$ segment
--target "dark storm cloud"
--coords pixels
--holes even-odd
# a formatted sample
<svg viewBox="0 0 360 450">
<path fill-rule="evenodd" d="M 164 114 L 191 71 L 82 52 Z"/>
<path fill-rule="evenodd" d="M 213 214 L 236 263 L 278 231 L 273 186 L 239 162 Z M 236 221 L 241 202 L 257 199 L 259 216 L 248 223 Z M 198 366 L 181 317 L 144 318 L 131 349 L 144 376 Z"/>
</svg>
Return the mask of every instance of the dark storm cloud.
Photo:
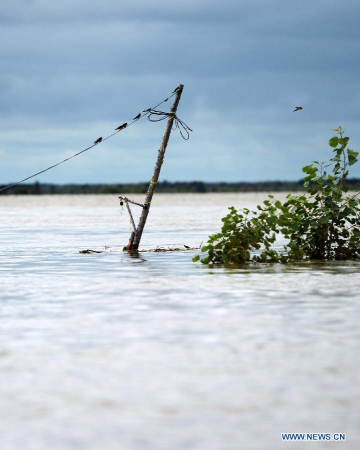
<svg viewBox="0 0 360 450">
<path fill-rule="evenodd" d="M 163 98 L 180 82 L 186 84 L 179 114 L 195 131 L 190 141 L 185 143 L 173 136 L 164 175 L 168 179 L 190 179 L 225 180 L 292 178 L 300 177 L 299 167 L 310 159 L 326 158 L 326 142 L 333 128 L 340 123 L 345 126 L 355 144 L 360 144 L 358 128 L 360 99 L 358 84 L 360 57 L 358 18 L 360 14 L 360 3 L 353 1 L 338 2 L 318 0 L 301 2 L 270 1 L 184 1 L 180 3 L 165 1 L 113 1 L 16 1 L 2 5 L 0 15 L 0 154 L 1 162 L 0 177 L 2 182 L 15 179 L 84 146 Z M 103 144 L 89 156 L 44 176 L 43 180 L 66 181 L 136 181 L 148 178 L 163 126 L 139 125 Z M 304 105 L 304 111 L 293 114 L 294 105 Z"/>
</svg>

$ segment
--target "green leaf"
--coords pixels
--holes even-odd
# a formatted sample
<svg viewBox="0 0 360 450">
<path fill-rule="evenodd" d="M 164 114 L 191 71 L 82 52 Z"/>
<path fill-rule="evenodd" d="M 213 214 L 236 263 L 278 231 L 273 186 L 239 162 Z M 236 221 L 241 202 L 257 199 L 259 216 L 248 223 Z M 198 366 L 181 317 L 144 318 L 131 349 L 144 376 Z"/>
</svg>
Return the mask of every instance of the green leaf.
<svg viewBox="0 0 360 450">
<path fill-rule="evenodd" d="M 268 219 L 271 224 L 273 224 L 277 223 L 277 218 L 274 216 L 270 216 Z"/>
<path fill-rule="evenodd" d="M 253 250 L 261 250 L 258 254 L 251 257 L 253 261 L 265 263 L 297 261 L 304 259 L 315 260 L 360 258 L 360 203 L 354 198 L 345 196 L 342 191 L 346 192 L 349 187 L 343 184 L 349 172 L 349 166 L 357 161 L 358 153 L 353 150 L 345 149 L 349 138 L 342 137 L 344 130 L 339 126 L 338 131 L 341 136 L 330 139 L 329 143 L 333 148 L 334 157 L 327 163 L 314 162 L 304 167 L 304 185 L 307 189 L 307 194 L 295 195 L 288 194 L 284 203 L 270 195 L 254 212 L 245 208 L 237 210 L 232 206 L 228 215 L 223 219 L 223 226 L 220 233 L 211 235 L 202 250 L 207 252 L 202 259 L 199 255 L 193 257 L 194 262 L 200 260 L 203 264 L 236 263 L 244 263 L 250 260 L 250 255 Z M 276 236 L 281 232 L 288 242 L 284 247 L 286 255 L 276 251 L 273 247 L 276 242 Z M 329 175 L 325 170 L 328 166 L 333 173 Z M 313 163 L 321 167 L 321 175 L 319 175 L 320 170 Z"/>
<path fill-rule="evenodd" d="M 343 211 L 341 215 L 345 217 L 352 214 L 352 212 L 353 212 L 351 208 L 347 207 L 343 210 Z"/>
<path fill-rule="evenodd" d="M 314 167 L 313 166 L 311 163 L 310 165 L 306 166 L 303 167 L 302 170 L 304 173 L 309 173 L 309 170 Z"/>
<path fill-rule="evenodd" d="M 347 149 L 347 151 L 349 163 L 350 166 L 356 163 L 358 160 L 357 161 L 358 152 L 353 151 L 355 150 Z"/>
<path fill-rule="evenodd" d="M 332 162 L 340 162 L 341 160 L 340 156 L 337 155 L 329 160 Z"/>
<path fill-rule="evenodd" d="M 339 140 L 339 138 L 335 136 L 336 137 L 332 137 L 329 141 L 329 145 L 334 148 L 337 147 Z"/>
</svg>

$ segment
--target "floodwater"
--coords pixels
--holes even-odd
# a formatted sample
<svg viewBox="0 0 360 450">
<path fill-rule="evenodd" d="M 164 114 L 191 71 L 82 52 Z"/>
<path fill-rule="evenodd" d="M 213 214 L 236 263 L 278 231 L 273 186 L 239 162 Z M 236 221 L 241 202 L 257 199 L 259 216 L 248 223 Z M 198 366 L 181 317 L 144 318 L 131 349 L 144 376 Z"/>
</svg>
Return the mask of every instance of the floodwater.
<svg viewBox="0 0 360 450">
<path fill-rule="evenodd" d="M 250 265 L 233 268 L 204 266 L 192 263 L 193 251 L 146 253 L 133 257 L 121 251 L 129 237 L 129 219 L 125 210 L 121 215 L 117 196 L 95 196 L 0 197 L 0 313 L 0 448 L 5 450 L 102 449 L 201 450 L 337 448 L 358 449 L 360 437 L 359 341 L 360 262 L 353 262 Z M 267 194 L 187 194 L 183 195 L 155 195 L 141 247 L 152 248 L 158 246 L 197 246 L 220 227 L 229 205 L 255 207 Z M 282 442 L 280 433 L 346 433 L 346 441 Z M 103 253 L 79 254 L 84 249 L 104 250 Z M 128 196 L 141 202 L 144 196 Z"/>
</svg>

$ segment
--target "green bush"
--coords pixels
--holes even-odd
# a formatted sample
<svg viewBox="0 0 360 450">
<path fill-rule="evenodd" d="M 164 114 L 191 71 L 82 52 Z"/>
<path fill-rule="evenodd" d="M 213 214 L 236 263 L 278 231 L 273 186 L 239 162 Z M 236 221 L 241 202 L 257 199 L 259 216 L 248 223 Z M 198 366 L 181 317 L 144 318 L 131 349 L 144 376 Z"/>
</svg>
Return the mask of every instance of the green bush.
<svg viewBox="0 0 360 450">
<path fill-rule="evenodd" d="M 210 236 L 206 245 L 200 250 L 206 254 L 202 257 L 198 255 L 194 256 L 193 261 L 200 261 L 205 264 L 228 263 L 244 263 L 251 260 L 257 262 L 290 262 L 303 259 L 316 260 L 337 260 L 360 258 L 360 203 L 358 198 L 359 192 L 350 196 L 345 196 L 348 190 L 345 181 L 349 173 L 349 167 L 357 162 L 358 153 L 348 148 L 349 137 L 343 137 L 344 129 L 340 126 L 335 130 L 339 136 L 332 137 L 329 142 L 334 154 L 328 162 L 315 161 L 301 169 L 305 173 L 304 184 L 309 194 L 295 195 L 288 194 L 285 202 L 278 201 L 272 195 L 253 211 L 244 208 L 240 210 L 230 206 L 228 215 L 222 219 L 223 223 L 221 232 Z M 281 233 L 288 241 L 283 250 L 277 252 L 273 247 L 276 237 Z"/>
</svg>

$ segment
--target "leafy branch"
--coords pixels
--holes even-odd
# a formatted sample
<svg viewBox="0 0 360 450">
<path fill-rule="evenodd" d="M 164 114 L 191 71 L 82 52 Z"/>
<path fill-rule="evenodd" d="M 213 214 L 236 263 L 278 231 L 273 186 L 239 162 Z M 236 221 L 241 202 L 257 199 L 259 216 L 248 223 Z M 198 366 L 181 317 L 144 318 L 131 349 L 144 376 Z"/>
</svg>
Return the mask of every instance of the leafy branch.
<svg viewBox="0 0 360 450">
<path fill-rule="evenodd" d="M 201 249 L 205 256 L 195 255 L 193 261 L 200 261 L 205 264 L 259 262 L 290 262 L 303 259 L 318 260 L 340 260 L 360 257 L 360 203 L 358 198 L 359 192 L 351 196 L 346 196 L 348 189 L 345 183 L 349 173 L 349 167 L 354 165 L 358 160 L 358 152 L 348 148 L 349 137 L 344 137 L 344 130 L 340 125 L 335 131 L 339 134 L 328 140 L 334 154 L 327 163 L 315 161 L 301 169 L 305 173 L 304 184 L 308 191 L 308 195 L 294 195 L 288 194 L 285 202 L 278 201 L 271 194 L 254 212 L 245 208 L 238 210 L 232 206 L 228 215 L 222 219 L 223 224 L 220 232 L 210 236 L 206 245 Z M 281 252 L 273 248 L 278 234 L 283 235 L 288 241 Z"/>
</svg>

